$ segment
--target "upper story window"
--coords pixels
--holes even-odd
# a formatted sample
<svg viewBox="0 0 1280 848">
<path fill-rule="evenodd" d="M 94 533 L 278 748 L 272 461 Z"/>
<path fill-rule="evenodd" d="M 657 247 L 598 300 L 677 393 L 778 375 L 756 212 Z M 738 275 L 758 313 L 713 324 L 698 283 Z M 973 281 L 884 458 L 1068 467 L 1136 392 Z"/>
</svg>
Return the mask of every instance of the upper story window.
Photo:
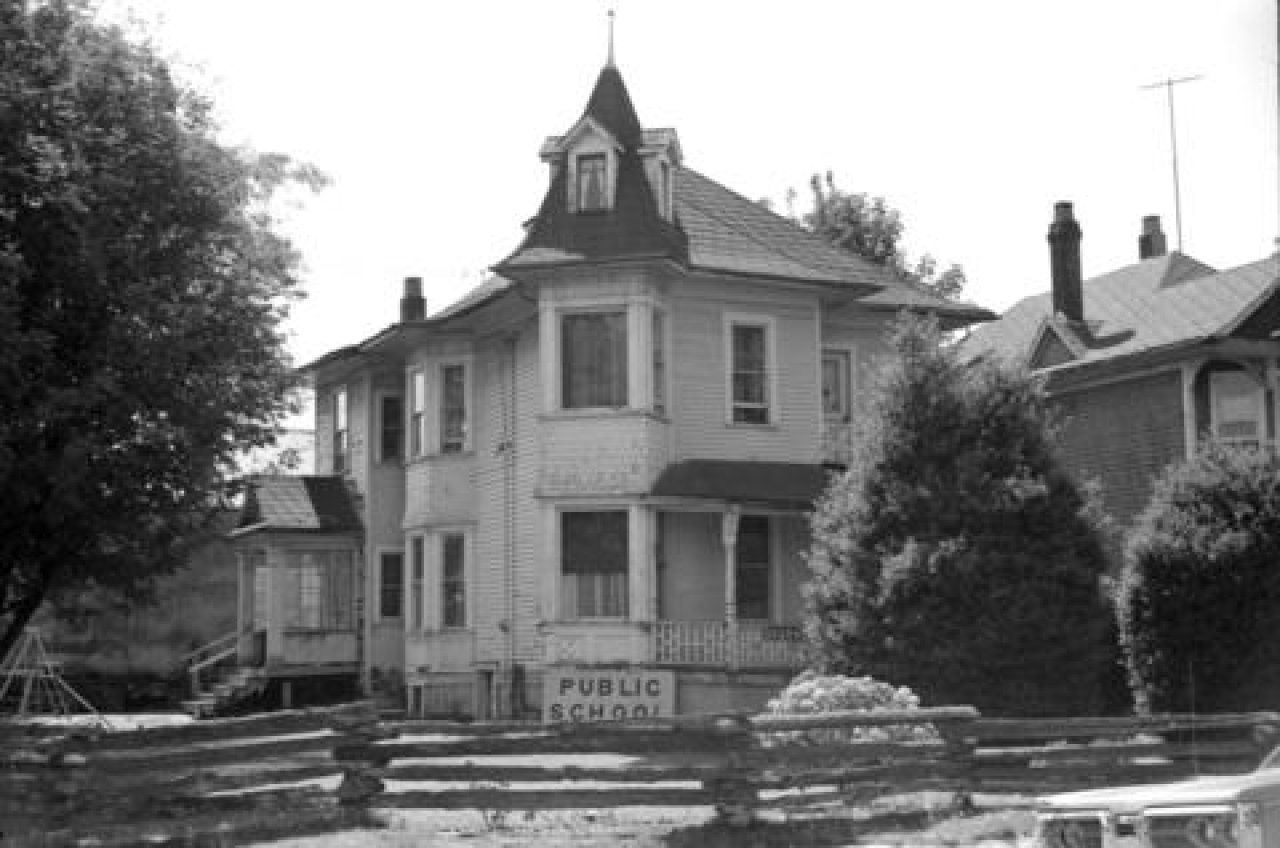
<svg viewBox="0 0 1280 848">
<path fill-rule="evenodd" d="M 659 163 L 659 196 L 658 201 L 661 214 L 669 220 L 672 216 L 671 212 L 672 198 L 671 165 L 665 161 Z"/>
<path fill-rule="evenodd" d="M 1211 424 L 1213 436 L 1222 441 L 1241 443 L 1260 443 L 1265 437 L 1265 393 L 1262 385 L 1246 371 L 1217 371 L 1210 374 Z"/>
<path fill-rule="evenodd" d="M 450 364 L 442 366 L 440 373 L 441 382 L 440 429 L 440 452 L 445 453 L 463 452 L 466 444 L 467 416 L 466 387 L 466 370 L 463 364 Z"/>
<path fill-rule="evenodd" d="M 829 419 L 837 419 L 847 422 L 851 416 L 851 356 L 849 350 L 824 350 L 822 356 L 822 412 Z"/>
<path fill-rule="evenodd" d="M 379 460 L 383 462 L 398 462 L 403 458 L 404 446 L 403 440 L 404 430 L 404 417 L 403 398 L 399 395 L 383 395 L 380 402 L 380 423 Z"/>
<path fill-rule="evenodd" d="M 425 373 L 421 371 L 414 371 L 411 375 L 411 416 L 410 421 L 411 455 L 415 457 L 422 456 L 426 450 L 426 419 L 425 415 L 426 401 L 426 386 Z"/>
<path fill-rule="evenodd" d="M 349 468 L 348 457 L 349 441 L 347 392 L 345 387 L 336 390 L 333 394 L 333 473 L 341 473 Z"/>
<path fill-rule="evenodd" d="M 593 408 L 618 408 L 627 406 L 627 317 L 624 309 L 564 314 L 561 318 L 561 406 L 566 409 Z"/>
<path fill-rule="evenodd" d="M 766 320 L 730 317 L 728 321 L 727 356 L 728 365 L 729 421 L 736 424 L 764 425 L 771 423 L 774 415 L 773 409 L 772 324 Z"/>
<path fill-rule="evenodd" d="M 604 211 L 607 207 L 607 186 L 606 182 L 607 164 L 606 154 L 584 154 L 576 157 L 577 177 L 577 210 L 583 212 Z"/>
</svg>

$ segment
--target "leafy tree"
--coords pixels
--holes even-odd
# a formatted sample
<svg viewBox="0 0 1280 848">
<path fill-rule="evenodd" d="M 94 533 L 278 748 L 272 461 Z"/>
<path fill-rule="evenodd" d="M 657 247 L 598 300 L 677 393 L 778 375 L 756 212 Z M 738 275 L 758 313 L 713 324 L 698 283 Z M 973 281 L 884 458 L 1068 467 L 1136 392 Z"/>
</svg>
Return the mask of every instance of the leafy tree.
<svg viewBox="0 0 1280 848">
<path fill-rule="evenodd" d="M 54 592 L 87 586 L 144 595 L 151 576 L 172 570 L 206 522 L 239 450 L 266 444 L 289 405 L 290 372 L 280 325 L 296 292 L 297 253 L 276 231 L 269 204 L 273 191 L 298 181 L 318 186 L 319 175 L 282 157 L 229 148 L 217 142 L 209 101 L 176 81 L 168 65 L 149 45 L 97 20 L 76 0 L 0 2 L 0 657 L 5 654 L 39 605 Z"/>
<path fill-rule="evenodd" d="M 1055 453 L 1051 410 L 1038 384 L 1026 374 L 991 360 L 965 361 L 942 341 L 935 322 L 905 315 L 891 333 L 895 355 L 886 359 L 873 379 L 867 415 L 860 416 L 850 468 L 835 479 L 816 505 L 807 560 L 811 576 L 805 587 L 807 633 L 824 672 L 865 675 L 910 687 L 931 703 L 968 703 L 993 713 L 1037 714 L 1092 713 L 1105 709 L 1103 680 L 1115 657 L 1109 634 L 1110 610 L 1101 586 L 1106 561 L 1094 499 L 1068 476 Z"/>
<path fill-rule="evenodd" d="M 1141 708 L 1159 711 L 1230 711 L 1274 708 L 1280 693 L 1280 646 L 1276 645 L 1280 613 L 1280 458 L 1261 450 L 1210 445 L 1192 460 L 1172 467 L 1158 480 L 1150 502 L 1128 540 L 1117 603 L 1121 640 L 1136 700 Z"/>
<path fill-rule="evenodd" d="M 917 284 L 944 298 L 955 299 L 962 293 L 966 280 L 962 267 L 954 264 L 939 272 L 935 258 L 926 253 L 912 263 L 900 249 L 899 244 L 904 228 L 900 213 L 888 205 L 884 197 L 871 197 L 864 193 L 849 193 L 837 187 L 832 173 L 828 171 L 824 178 L 814 174 L 810 181 L 813 209 L 798 220 L 801 225 L 833 244 L 854 253 L 875 264 L 892 270 L 903 280 Z"/>
</svg>

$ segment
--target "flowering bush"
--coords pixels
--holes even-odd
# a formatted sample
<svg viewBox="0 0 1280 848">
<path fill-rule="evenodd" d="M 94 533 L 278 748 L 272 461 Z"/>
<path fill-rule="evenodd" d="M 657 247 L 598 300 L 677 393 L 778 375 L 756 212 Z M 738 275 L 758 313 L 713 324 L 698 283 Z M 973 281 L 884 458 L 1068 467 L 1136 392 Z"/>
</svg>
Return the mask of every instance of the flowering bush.
<svg viewBox="0 0 1280 848">
<path fill-rule="evenodd" d="M 907 687 L 896 687 L 868 676 L 820 675 L 810 670 L 802 673 L 766 705 L 769 715 L 805 715 L 844 711 L 861 711 L 874 712 L 919 710 L 919 697 Z M 940 737 L 932 724 L 837 728 L 771 733 L 765 740 L 767 744 L 795 743 L 824 744 L 832 742 L 936 742 Z"/>
</svg>

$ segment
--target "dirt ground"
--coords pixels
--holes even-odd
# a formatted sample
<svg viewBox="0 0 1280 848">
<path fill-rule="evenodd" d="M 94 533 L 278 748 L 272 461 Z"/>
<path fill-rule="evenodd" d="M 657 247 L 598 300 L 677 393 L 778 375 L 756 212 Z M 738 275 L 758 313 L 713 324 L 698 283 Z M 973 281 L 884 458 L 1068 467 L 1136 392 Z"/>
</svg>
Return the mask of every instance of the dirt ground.
<svg viewBox="0 0 1280 848">
<path fill-rule="evenodd" d="M 924 848 L 928 846 L 973 846 L 977 848 L 1029 848 L 1033 820 L 1025 798 L 987 799 L 976 813 L 958 814 L 933 799 L 910 798 L 884 799 L 859 810 L 839 805 L 792 811 L 765 811 L 758 822 L 745 828 L 733 828 L 718 822 L 711 807 L 620 807 L 596 810 L 522 812 L 485 810 L 421 811 L 386 811 L 387 828 L 258 843 L 273 848 L 338 848 L 407 848 L 426 844 L 448 848 L 513 848 L 517 846 L 626 846 L 633 848 L 764 848 L 787 846 L 859 846 L 863 848 Z"/>
</svg>

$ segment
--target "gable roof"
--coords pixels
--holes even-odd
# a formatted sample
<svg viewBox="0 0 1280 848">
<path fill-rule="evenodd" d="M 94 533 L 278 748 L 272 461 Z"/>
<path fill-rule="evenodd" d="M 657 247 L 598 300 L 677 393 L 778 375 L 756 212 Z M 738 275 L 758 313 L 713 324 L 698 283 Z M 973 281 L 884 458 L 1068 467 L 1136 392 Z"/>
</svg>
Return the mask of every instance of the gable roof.
<svg viewBox="0 0 1280 848">
<path fill-rule="evenodd" d="M 361 532 L 362 526 L 346 483 L 341 476 L 302 476 L 264 475 L 251 479 L 238 525 L 231 535 L 238 535 L 261 530 L 343 533 Z"/>
<path fill-rule="evenodd" d="M 1252 315 L 1275 298 L 1279 266 L 1274 256 L 1220 273 L 1190 257 L 1176 252 L 1147 260 L 1083 281 L 1084 323 L 1065 322 L 1053 314 L 1051 293 L 1036 294 L 1015 304 L 999 320 L 977 328 L 962 344 L 966 355 L 991 354 L 1019 364 L 1035 365 L 1032 358 L 1048 322 L 1075 355 L 1072 361 L 1056 366 L 1057 370 L 1239 334 Z"/>
</svg>

